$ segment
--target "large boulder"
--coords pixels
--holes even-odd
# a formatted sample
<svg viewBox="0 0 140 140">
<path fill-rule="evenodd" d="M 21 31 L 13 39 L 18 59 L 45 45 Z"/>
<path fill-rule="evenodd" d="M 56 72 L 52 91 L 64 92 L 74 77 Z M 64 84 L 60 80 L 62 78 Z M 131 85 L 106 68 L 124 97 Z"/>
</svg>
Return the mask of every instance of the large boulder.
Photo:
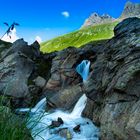
<svg viewBox="0 0 140 140">
<path fill-rule="evenodd" d="M 0 63 L 1 73 L 0 91 L 4 93 L 6 95 L 8 95 L 19 98 L 24 97 L 29 93 L 27 84 L 28 80 L 28 79 L 32 72 L 35 66 L 34 63 L 30 57 L 34 53 L 30 50 L 32 49 L 27 45 L 27 43 L 22 40 L 19 40 L 15 42 L 9 50 L 10 51 L 6 54 L 5 55 L 2 62 Z"/>
<path fill-rule="evenodd" d="M 47 90 L 59 91 L 60 89 L 68 87 L 70 84 L 71 86 L 76 84 L 79 83 L 79 79 L 77 74 L 75 70 L 75 66 L 77 62 L 80 58 L 80 55 L 78 55 L 78 50 L 76 48 L 72 48 L 72 47 L 70 48 L 57 53 L 56 57 L 52 60 L 51 75 L 50 79 L 49 80 L 46 85 L 44 90 L 47 92 Z"/>
<path fill-rule="evenodd" d="M 59 92 L 50 98 L 49 101 L 57 108 L 62 108 L 66 110 L 71 109 L 82 95 L 83 93 L 84 95 L 84 91 L 82 90 L 82 86 L 80 85 L 74 85 L 76 86 L 69 87 L 59 91 Z"/>
<path fill-rule="evenodd" d="M 40 47 L 37 41 L 31 45 L 28 45 L 22 38 L 18 40 L 12 44 L 12 46 L 2 53 L 0 64 L 0 92 L 2 95 L 9 96 L 11 97 L 13 101 L 12 104 L 21 104 L 21 106 L 26 106 L 26 104 L 31 104 L 32 97 L 36 97 L 37 91 L 40 92 L 42 91 L 38 90 L 37 89 L 41 89 L 43 85 L 41 82 L 41 87 L 39 87 L 32 81 L 35 79 L 39 76 L 41 77 L 42 76 L 46 79 L 50 69 L 49 64 L 50 62 L 45 60 L 40 53 L 39 48 Z M 31 91 L 33 86 L 33 84 L 36 89 L 36 93 L 30 94 L 32 93 Z"/>
</svg>

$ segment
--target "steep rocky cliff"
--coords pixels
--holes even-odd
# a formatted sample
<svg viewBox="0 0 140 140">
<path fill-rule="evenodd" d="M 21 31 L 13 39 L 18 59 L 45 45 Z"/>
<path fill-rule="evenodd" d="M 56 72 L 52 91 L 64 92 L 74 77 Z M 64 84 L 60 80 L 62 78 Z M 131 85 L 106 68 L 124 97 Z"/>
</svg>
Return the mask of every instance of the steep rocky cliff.
<svg viewBox="0 0 140 140">
<path fill-rule="evenodd" d="M 139 123 L 140 115 L 140 93 L 139 95 L 140 87 L 140 33 L 139 35 L 140 29 L 140 19 L 136 18 L 131 18 L 125 20 L 114 28 L 115 37 L 108 41 L 102 45 L 103 50 L 99 55 L 97 51 L 96 54 L 97 57 L 95 62 L 93 62 L 93 72 L 88 84 L 87 85 L 87 96 L 89 97 L 89 101 L 84 113 L 87 116 L 92 118 L 94 122 L 100 125 L 101 131 L 101 136 L 103 140 L 129 140 L 133 139 L 138 140 L 140 139 L 140 121 Z"/>
</svg>

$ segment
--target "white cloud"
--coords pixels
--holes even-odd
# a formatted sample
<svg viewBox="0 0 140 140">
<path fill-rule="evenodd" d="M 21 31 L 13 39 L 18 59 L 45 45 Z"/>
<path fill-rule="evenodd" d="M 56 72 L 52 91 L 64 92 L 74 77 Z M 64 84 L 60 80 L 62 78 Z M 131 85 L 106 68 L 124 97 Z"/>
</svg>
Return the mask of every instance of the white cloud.
<svg viewBox="0 0 140 140">
<path fill-rule="evenodd" d="M 40 43 L 42 42 L 42 38 L 40 36 L 36 36 L 35 39 L 37 41 Z"/>
<path fill-rule="evenodd" d="M 4 36 L 2 39 L 2 40 L 13 43 L 14 42 L 18 39 L 19 39 L 19 38 L 16 33 L 16 29 L 14 28 L 15 29 L 11 30 L 12 31 L 8 34 L 12 37 L 10 38 L 6 33 Z"/>
<path fill-rule="evenodd" d="M 61 13 L 65 18 L 69 18 L 70 17 L 70 13 L 68 11 L 64 11 Z"/>
</svg>

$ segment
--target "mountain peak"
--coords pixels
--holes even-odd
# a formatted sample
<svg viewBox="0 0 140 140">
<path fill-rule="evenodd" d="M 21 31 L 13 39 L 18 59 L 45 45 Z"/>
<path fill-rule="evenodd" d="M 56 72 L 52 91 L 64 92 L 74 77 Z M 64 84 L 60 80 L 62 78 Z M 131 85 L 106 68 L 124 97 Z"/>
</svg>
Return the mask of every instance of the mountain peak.
<svg viewBox="0 0 140 140">
<path fill-rule="evenodd" d="M 138 3 L 133 3 L 130 1 L 128 1 L 125 5 L 124 9 L 120 17 L 121 18 L 135 17 L 140 17 L 140 4 Z"/>
<path fill-rule="evenodd" d="M 86 19 L 82 27 L 87 27 L 88 26 L 100 24 L 107 23 L 114 21 L 114 18 L 107 14 L 99 15 L 99 14 L 95 12 L 91 14 L 89 18 Z"/>
<path fill-rule="evenodd" d="M 125 5 L 125 7 L 133 5 L 134 4 L 130 1 L 127 1 Z"/>
<path fill-rule="evenodd" d="M 127 1 L 124 7 L 124 9 L 121 15 L 118 19 L 116 19 L 107 14 L 99 15 L 99 14 L 95 12 L 90 15 L 89 18 L 87 18 L 82 26 L 82 28 L 84 27 L 101 24 L 108 23 L 112 22 L 116 20 L 120 20 L 125 19 L 131 17 L 139 17 L 140 19 L 140 3 L 134 3 L 130 1 Z"/>
</svg>

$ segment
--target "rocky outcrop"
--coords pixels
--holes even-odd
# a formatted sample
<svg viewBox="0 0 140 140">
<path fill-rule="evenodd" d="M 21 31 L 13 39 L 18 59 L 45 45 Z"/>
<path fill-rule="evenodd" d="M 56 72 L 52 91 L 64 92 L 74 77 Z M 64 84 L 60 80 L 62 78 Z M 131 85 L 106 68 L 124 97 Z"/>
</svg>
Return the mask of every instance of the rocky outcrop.
<svg viewBox="0 0 140 140">
<path fill-rule="evenodd" d="M 133 17 L 140 17 L 140 4 L 138 3 L 133 3 L 129 1 L 128 1 L 125 6 L 120 18 L 124 18 Z"/>
<path fill-rule="evenodd" d="M 87 95 L 89 99 L 87 106 L 83 114 L 88 117 L 92 118 L 93 121 L 100 125 L 101 131 L 101 136 L 103 140 L 122 140 L 120 139 L 126 140 L 131 139 L 140 140 L 140 131 L 139 127 L 140 111 L 139 107 L 140 105 L 140 93 L 139 95 L 140 87 L 140 45 L 140 34 L 139 36 L 140 28 L 140 19 L 136 18 L 131 18 L 125 20 L 118 25 L 114 28 L 115 37 L 108 41 L 104 46 L 106 48 L 102 53 L 97 56 L 97 60 L 93 64 L 94 69 L 91 78 L 86 86 Z M 91 89 L 89 92 L 89 87 Z"/>
<path fill-rule="evenodd" d="M 90 59 L 94 59 L 94 57 L 89 58 L 89 57 L 92 52 L 93 51 L 85 50 L 83 49 L 82 51 L 73 47 L 71 47 L 55 54 L 57 56 L 52 59 L 51 76 L 44 88 L 43 92 L 43 96 L 46 96 L 51 104 L 58 108 L 62 108 L 69 109 L 74 105 L 84 92 L 82 92 L 82 85 L 80 84 L 82 81 L 81 77 L 77 74 L 75 67 L 81 62 L 81 60 L 86 58 Z M 88 52 L 86 55 L 85 52 Z"/>
<path fill-rule="evenodd" d="M 1 95 L 3 95 L 11 97 L 15 103 L 13 104 L 19 104 L 23 105 L 23 101 L 30 102 L 32 101 L 29 99 L 31 96 L 31 90 L 30 88 L 33 83 L 33 79 L 42 73 L 39 73 L 39 69 L 41 69 L 43 74 L 43 68 L 39 68 L 42 64 L 43 58 L 42 60 L 41 55 L 39 49 L 40 45 L 36 42 L 30 46 L 25 42 L 21 39 L 19 40 L 18 40 L 9 48 L 6 51 L 2 52 L 1 51 L 0 70 L 0 91 Z M 47 65 L 49 62 L 46 63 L 44 60 L 43 65 Z M 36 95 L 32 95 L 32 97 L 34 96 Z M 44 70 L 47 71 L 47 69 Z"/>
<path fill-rule="evenodd" d="M 100 24 L 113 22 L 113 21 L 116 19 L 107 14 L 104 14 L 101 16 L 96 13 L 92 13 L 94 14 L 91 14 L 91 16 L 85 20 L 84 25 L 83 23 L 82 28 L 85 27 L 93 25 L 97 25 Z"/>
</svg>

